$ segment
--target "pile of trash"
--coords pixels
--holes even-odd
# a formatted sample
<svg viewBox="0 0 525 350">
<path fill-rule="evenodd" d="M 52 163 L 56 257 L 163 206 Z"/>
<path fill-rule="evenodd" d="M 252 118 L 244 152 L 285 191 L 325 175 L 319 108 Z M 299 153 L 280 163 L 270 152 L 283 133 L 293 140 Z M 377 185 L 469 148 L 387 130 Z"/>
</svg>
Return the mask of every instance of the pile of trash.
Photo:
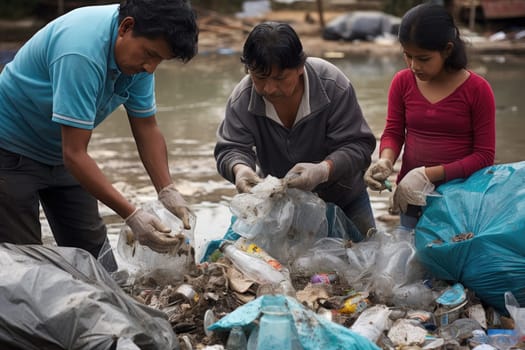
<svg viewBox="0 0 525 350">
<path fill-rule="evenodd" d="M 502 303 L 488 303 L 474 291 L 453 280 L 436 279 L 422 263 L 414 242 L 418 232 L 399 228 L 390 233 L 377 232 L 370 237 L 358 237 L 338 213 L 330 219 L 326 204 L 313 194 L 287 188 L 282 180 L 269 177 L 249 194 L 238 195 L 232 200 L 231 207 L 235 218 L 229 232 L 217 245 L 218 249 L 206 253 L 204 261 L 198 261 L 181 273 L 179 281 L 163 287 L 153 277 L 136 279 L 129 293 L 142 302 L 166 313 L 184 349 L 229 349 L 236 343 L 239 349 L 264 349 L 271 348 L 257 340 L 267 317 L 266 307 L 275 307 L 285 314 L 288 343 L 287 347 L 295 349 L 338 349 L 343 343 L 347 349 L 500 349 L 525 348 L 525 310 L 510 290 L 501 296 Z M 502 182 L 501 172 L 510 171 L 502 167 L 489 170 L 485 173 Z M 474 237 L 465 235 L 460 240 L 456 234 L 453 242 L 464 242 Z M 491 289 L 499 289 L 493 277 Z M 441 243 L 435 239 L 428 247 Z"/>
<path fill-rule="evenodd" d="M 512 317 L 505 317 L 491 307 L 487 307 L 472 293 L 459 284 L 450 285 L 442 281 L 430 280 L 415 280 L 404 285 L 394 282 L 408 279 L 406 274 L 415 271 L 409 267 L 413 262 L 406 262 L 413 256 L 401 250 L 390 249 L 392 264 L 383 265 L 383 275 L 374 277 L 374 272 L 359 274 L 363 278 L 359 283 L 349 284 L 345 276 L 320 266 L 318 273 L 310 274 L 294 271 L 288 275 L 277 273 L 286 270 L 277 263 L 267 264 L 279 276 L 277 280 L 248 277 L 246 270 L 255 271 L 248 263 L 260 258 L 262 250 L 251 243 L 246 250 L 246 240 L 240 239 L 243 244 L 229 242 L 224 246 L 236 248 L 214 256 L 214 262 L 196 265 L 194 271 L 186 274 L 180 283 L 161 287 L 152 279 L 136 284 L 129 293 L 145 304 L 165 312 L 185 349 L 220 349 L 228 343 L 230 337 L 239 337 L 232 330 L 240 326 L 247 343 L 254 331 L 253 324 L 260 324 L 259 313 L 254 311 L 251 321 L 241 325 L 238 320 L 231 316 L 236 309 L 245 318 L 247 312 L 240 307 L 260 302 L 260 298 L 272 295 L 294 300 L 309 312 L 303 311 L 312 321 L 305 324 L 318 324 L 322 319 L 334 328 L 337 324 L 352 332 L 349 337 L 356 341 L 357 333 L 383 349 L 397 349 L 401 346 L 412 346 L 411 349 L 458 349 L 483 343 L 494 344 L 505 340 L 511 344 L 523 348 L 516 333 L 506 333 L 516 327 L 513 318 L 524 321 L 525 309 L 520 309 L 512 295 L 507 296 L 509 311 L 513 306 L 517 311 Z M 317 344 L 320 340 L 306 337 L 300 345 L 305 349 L 319 349 L 311 344 Z M 323 348 L 338 349 L 340 339 L 323 338 L 326 343 Z M 354 252 L 350 256 L 355 257 L 358 244 L 348 248 L 343 247 L 349 243 L 341 241 L 340 249 Z M 409 268 L 388 270 L 386 266 L 400 266 Z M 239 257 L 246 258 L 245 265 L 239 265 Z M 393 240 L 390 248 L 400 248 Z M 354 349 L 364 349 L 362 339 L 360 345 Z M 215 327 L 210 328 L 215 322 L 223 322 Z M 381 264 L 375 264 L 378 271 Z"/>
<path fill-rule="evenodd" d="M 522 239 L 524 224 L 519 215 L 525 191 L 517 191 L 525 178 L 525 162 L 485 168 L 464 181 L 438 187 L 438 196 L 431 198 L 415 230 L 396 229 L 392 232 L 378 232 L 362 238 L 343 214 L 311 193 L 287 188 L 286 181 L 269 177 L 249 194 L 239 195 L 230 203 L 235 219 L 223 239 L 210 243 L 206 252 L 196 254 L 193 231 L 183 229 L 182 222 L 157 203 L 144 206 L 170 225 L 174 234 L 181 238 L 181 244 L 168 253 L 160 254 L 138 244 L 124 227 L 120 234 L 117 251 L 120 269 L 110 275 L 90 254 L 79 249 L 63 247 L 0 245 L 0 304 L 5 312 L 0 315 L 0 346 L 11 348 L 37 349 L 45 347 L 130 350 L 143 349 L 257 349 L 348 349 L 352 350 L 403 349 L 525 349 L 525 244 Z"/>
</svg>

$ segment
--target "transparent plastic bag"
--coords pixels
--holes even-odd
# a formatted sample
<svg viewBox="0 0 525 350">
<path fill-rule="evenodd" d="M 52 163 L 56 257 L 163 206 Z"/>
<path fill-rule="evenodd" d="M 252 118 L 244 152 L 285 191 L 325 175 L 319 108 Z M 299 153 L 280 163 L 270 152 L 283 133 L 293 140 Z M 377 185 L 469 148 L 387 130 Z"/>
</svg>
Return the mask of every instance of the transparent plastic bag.
<svg viewBox="0 0 525 350">
<path fill-rule="evenodd" d="M 155 215 L 166 225 L 171 228 L 171 235 L 183 234 L 185 238 L 181 243 L 181 245 L 170 252 L 166 253 L 159 253 L 152 250 L 148 247 L 139 243 L 128 226 L 123 226 L 120 232 L 117 247 L 117 254 L 120 259 L 119 266 L 119 270 L 126 270 L 131 277 L 138 278 L 147 276 L 152 278 L 159 284 L 163 284 L 168 283 L 174 280 L 182 280 L 184 276 L 195 263 L 193 254 L 194 230 L 196 222 L 196 216 L 190 211 L 190 221 L 191 229 L 185 230 L 181 220 L 170 212 L 158 201 L 152 201 L 143 205 L 143 209 Z"/>
<path fill-rule="evenodd" d="M 230 206 L 232 212 L 237 218 L 231 228 L 240 235 L 250 240 L 266 251 L 283 264 L 288 265 L 298 256 L 308 249 L 319 239 L 327 236 L 328 227 L 326 216 L 326 203 L 315 194 L 311 192 L 294 189 L 288 189 L 284 180 L 269 176 L 252 189 L 252 193 L 238 194 L 232 200 Z"/>
<path fill-rule="evenodd" d="M 326 237 L 316 241 L 309 249 L 298 256 L 293 262 L 291 267 L 292 271 L 297 274 L 308 275 L 325 272 L 335 272 L 340 275 L 350 268 L 346 258 L 345 240 L 338 238 L 332 238 Z"/>
<path fill-rule="evenodd" d="M 380 251 L 378 252 L 372 273 L 373 277 L 372 288 L 375 292 L 379 302 L 389 304 L 393 302 L 394 298 L 410 301 L 402 296 L 413 293 L 412 288 L 418 288 L 410 284 L 422 280 L 425 272 L 417 258 L 412 236 L 405 230 L 399 229 L 392 234 L 378 233 L 374 236 L 380 243 Z M 419 301 L 413 306 L 423 307 Z M 400 290 L 399 289 L 405 286 L 411 286 Z M 420 301 L 425 301 L 429 298 L 424 298 Z"/>
<path fill-rule="evenodd" d="M 520 306 L 517 300 L 514 296 L 512 292 L 505 292 L 504 296 L 506 309 L 507 309 L 515 324 L 515 329 L 519 336 L 521 340 L 525 340 L 525 307 L 520 307 Z"/>
</svg>

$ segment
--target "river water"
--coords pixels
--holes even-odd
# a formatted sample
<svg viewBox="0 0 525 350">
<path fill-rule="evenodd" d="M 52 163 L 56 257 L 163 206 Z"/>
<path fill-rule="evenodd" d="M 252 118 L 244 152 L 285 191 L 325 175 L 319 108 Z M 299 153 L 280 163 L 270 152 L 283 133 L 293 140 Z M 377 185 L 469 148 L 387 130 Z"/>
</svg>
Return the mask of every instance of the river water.
<svg viewBox="0 0 525 350">
<path fill-rule="evenodd" d="M 223 179 L 216 171 L 213 155 L 216 129 L 223 117 L 225 103 L 234 86 L 245 75 L 237 54 L 231 55 L 213 55 L 197 57 L 185 65 L 179 62 L 164 62 L 156 70 L 158 114 L 158 122 L 167 140 L 171 173 L 176 185 L 197 214 L 196 236 L 207 237 L 222 237 L 230 223 L 229 201 L 236 192 L 233 185 Z M 508 56 L 479 56 L 471 60 L 470 69 L 481 74 L 491 83 L 496 97 L 497 109 L 497 142 L 496 163 L 520 162 L 525 156 L 525 97 L 522 84 L 525 80 L 525 59 Z M 119 109 L 94 131 L 89 150 L 111 182 L 131 200 L 138 205 L 156 198 L 156 194 L 139 160 L 123 108 Z M 401 57 L 368 55 L 331 60 L 347 74 L 355 88 L 364 114 L 377 138 L 381 135 L 384 125 L 388 87 L 393 74 L 404 66 Z M 389 230 L 396 222 L 386 221 L 389 193 L 371 192 L 372 203 L 379 229 Z M 108 225 L 111 241 L 115 239 L 123 224 L 121 219 L 110 209 L 101 204 L 101 211 Z M 377 150 L 373 157 L 377 158 Z"/>
</svg>

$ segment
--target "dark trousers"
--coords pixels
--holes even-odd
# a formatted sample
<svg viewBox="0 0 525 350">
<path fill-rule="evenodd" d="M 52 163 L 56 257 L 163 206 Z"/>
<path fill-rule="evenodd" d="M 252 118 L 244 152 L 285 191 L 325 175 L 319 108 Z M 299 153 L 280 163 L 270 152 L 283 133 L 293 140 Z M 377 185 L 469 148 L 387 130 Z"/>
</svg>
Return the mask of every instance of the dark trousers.
<svg viewBox="0 0 525 350">
<path fill-rule="evenodd" d="M 65 246 L 83 248 L 97 258 L 107 238 L 106 227 L 99 213 L 97 200 L 80 186 L 76 179 L 69 173 L 63 165 L 57 166 L 50 166 L 0 148 L 0 241 L 18 244 L 42 244 L 41 227 L 39 216 L 39 204 L 41 204 L 54 236 L 56 243 L 60 246 Z"/>
<path fill-rule="evenodd" d="M 375 232 L 376 225 L 368 193 L 367 193 L 366 188 L 355 200 L 342 209 L 358 230 L 365 239 Z"/>
</svg>

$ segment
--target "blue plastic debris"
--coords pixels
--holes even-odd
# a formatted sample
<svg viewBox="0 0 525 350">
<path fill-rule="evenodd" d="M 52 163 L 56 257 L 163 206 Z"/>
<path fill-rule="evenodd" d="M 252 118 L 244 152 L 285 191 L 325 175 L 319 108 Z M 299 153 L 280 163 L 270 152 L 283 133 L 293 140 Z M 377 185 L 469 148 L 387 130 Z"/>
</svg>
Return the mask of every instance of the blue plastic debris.
<svg viewBox="0 0 525 350">
<path fill-rule="evenodd" d="M 320 349 L 327 350 L 379 350 L 380 348 L 368 339 L 348 329 L 321 316 L 306 308 L 300 303 L 296 299 L 282 295 L 264 295 L 246 304 L 239 307 L 215 323 L 209 326 L 208 330 L 215 331 L 228 330 L 236 326 L 245 327 L 246 329 L 254 327 L 253 322 L 261 316 L 263 308 L 270 305 L 277 305 L 288 311 L 293 319 L 293 330 L 296 334 L 301 346 L 306 350 L 316 350 Z"/>
</svg>

